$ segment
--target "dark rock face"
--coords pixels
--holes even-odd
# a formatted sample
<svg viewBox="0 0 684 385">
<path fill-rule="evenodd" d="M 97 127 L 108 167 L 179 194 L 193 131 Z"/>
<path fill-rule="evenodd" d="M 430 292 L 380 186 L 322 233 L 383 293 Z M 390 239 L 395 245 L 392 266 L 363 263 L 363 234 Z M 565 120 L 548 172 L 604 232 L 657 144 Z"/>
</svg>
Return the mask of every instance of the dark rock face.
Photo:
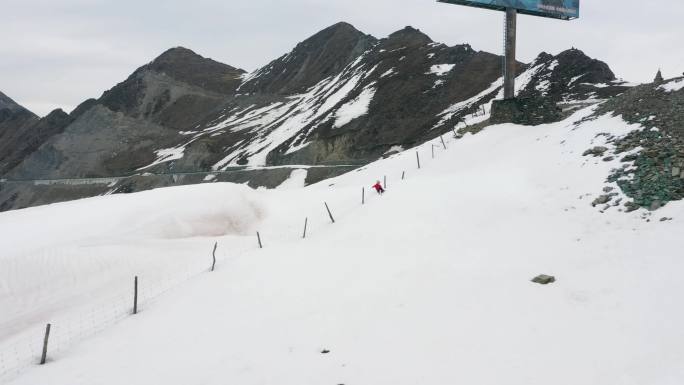
<svg viewBox="0 0 684 385">
<path fill-rule="evenodd" d="M 73 121 L 70 116 L 60 109 L 52 111 L 52 112 L 29 127 L 19 132 L 9 141 L 0 146 L 0 153 L 9 155 L 5 159 L 8 170 L 19 164 L 27 154 L 31 154 L 50 138 L 63 132 L 65 128 Z"/>
<path fill-rule="evenodd" d="M 73 121 L 68 114 L 59 109 L 52 112 L 43 118 L 39 118 L 34 114 L 16 103 L 0 92 L 0 176 L 5 174 L 20 163 L 51 137 L 62 132 L 65 127 Z"/>
<path fill-rule="evenodd" d="M 0 176 L 12 168 L 27 154 L 17 148 L 20 144 L 25 133 L 34 125 L 38 122 L 39 118 L 29 111 L 24 109 L 18 109 L 2 108 L 0 111 Z"/>
<path fill-rule="evenodd" d="M 16 167 L 6 175 L 11 179 L 59 179 L 126 175 L 130 170 L 131 165 L 150 163 L 155 159 L 154 152 L 157 146 L 170 145 L 177 132 L 149 122 L 136 120 L 121 113 L 112 111 L 101 105 L 96 105 L 66 127 L 60 135 L 55 135 L 42 144 L 40 148 L 22 161 L 21 167 Z M 105 126 L 106 130 L 94 129 Z M 75 149 L 81 149 L 80 153 L 75 153 Z"/>
</svg>

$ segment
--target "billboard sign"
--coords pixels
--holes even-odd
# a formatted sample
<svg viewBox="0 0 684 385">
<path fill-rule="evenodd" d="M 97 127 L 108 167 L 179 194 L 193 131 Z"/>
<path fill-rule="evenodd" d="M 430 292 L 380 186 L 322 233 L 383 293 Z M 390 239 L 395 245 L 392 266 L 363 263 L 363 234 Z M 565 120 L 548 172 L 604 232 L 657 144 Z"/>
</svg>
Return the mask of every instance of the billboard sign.
<svg viewBox="0 0 684 385">
<path fill-rule="evenodd" d="M 578 18 L 579 16 L 579 0 L 438 0 L 439 2 L 477 7 L 503 11 L 507 8 L 513 8 L 517 9 L 518 13 L 546 17 L 568 20 Z"/>
</svg>

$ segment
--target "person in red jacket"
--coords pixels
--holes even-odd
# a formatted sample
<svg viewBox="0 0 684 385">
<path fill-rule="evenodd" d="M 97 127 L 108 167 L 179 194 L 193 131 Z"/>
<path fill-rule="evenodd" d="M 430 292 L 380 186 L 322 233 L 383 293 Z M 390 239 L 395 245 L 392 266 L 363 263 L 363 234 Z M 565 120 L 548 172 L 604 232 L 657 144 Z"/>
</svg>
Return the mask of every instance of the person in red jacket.
<svg viewBox="0 0 684 385">
<path fill-rule="evenodd" d="M 375 189 L 378 194 L 383 194 L 385 191 L 382 186 L 379 180 L 371 187 Z"/>
</svg>

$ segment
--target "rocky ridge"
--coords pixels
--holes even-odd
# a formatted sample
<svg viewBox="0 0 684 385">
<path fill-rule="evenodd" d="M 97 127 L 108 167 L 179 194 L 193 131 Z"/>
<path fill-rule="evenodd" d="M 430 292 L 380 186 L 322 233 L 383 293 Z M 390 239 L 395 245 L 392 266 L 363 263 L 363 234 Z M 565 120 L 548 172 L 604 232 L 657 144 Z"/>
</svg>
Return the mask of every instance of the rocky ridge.
<svg viewBox="0 0 684 385">
<path fill-rule="evenodd" d="M 207 181 L 246 180 L 253 185 L 278 186 L 297 165 L 362 165 L 397 149 L 409 147 L 446 132 L 485 126 L 490 119 L 491 102 L 501 94 L 501 56 L 475 50 L 466 44 L 451 47 L 435 42 L 416 28 L 407 27 L 379 40 L 363 33 L 346 23 L 338 23 L 304 40 L 289 53 L 251 73 L 200 56 L 185 48 L 172 48 L 96 99 L 87 100 L 68 115 L 56 111 L 36 141 L 15 134 L 15 142 L 33 143 L 22 150 L 4 147 L 0 155 L 12 160 L 1 174 L 12 180 L 38 179 L 126 177 L 111 183 L 94 186 L 51 194 L 49 188 L 19 185 L 0 187 L 0 204 L 9 209 L 98 194 L 135 191 L 179 183 L 200 183 L 206 180 L 183 175 L 187 173 L 207 173 Z M 569 50 L 556 56 L 541 54 L 530 66 L 520 63 L 519 92 L 530 100 L 547 99 L 558 105 L 592 103 L 611 97 L 627 89 L 616 79 L 606 64 L 588 57 L 578 50 Z M 349 169 L 344 167 L 309 169 L 307 184 Z M 166 178 L 140 178 L 150 173 L 181 175 L 170 180 Z M 284 171 L 256 172 L 263 166 L 285 166 Z"/>
<path fill-rule="evenodd" d="M 600 106 L 594 116 L 609 114 L 615 115 L 641 128 L 623 137 L 609 138 L 608 142 L 616 148 L 610 157 L 620 157 L 623 164 L 621 168 L 615 169 L 609 177 L 607 182 L 615 182 L 625 194 L 633 200 L 624 203 L 626 211 L 632 211 L 643 206 L 653 211 L 671 201 L 684 199 L 684 78 L 676 78 L 666 81 L 640 85 L 626 92 L 620 97 L 609 100 Z"/>
</svg>

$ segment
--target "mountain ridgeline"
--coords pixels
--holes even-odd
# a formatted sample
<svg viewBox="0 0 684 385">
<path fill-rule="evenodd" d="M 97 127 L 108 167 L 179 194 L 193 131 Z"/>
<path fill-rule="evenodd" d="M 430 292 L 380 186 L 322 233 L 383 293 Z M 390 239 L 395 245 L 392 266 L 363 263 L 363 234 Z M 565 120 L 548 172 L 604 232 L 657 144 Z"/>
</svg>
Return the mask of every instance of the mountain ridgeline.
<svg viewBox="0 0 684 385">
<path fill-rule="evenodd" d="M 41 119 L 0 93 L 0 177 L 7 180 L 0 185 L 0 211 L 102 194 L 137 191 L 169 185 L 218 181 L 246 182 L 253 186 L 274 187 L 286 180 L 293 169 L 309 165 L 306 183 L 312 183 L 368 163 L 400 148 L 407 148 L 448 132 L 476 129 L 488 123 L 493 99 L 501 98 L 501 56 L 476 50 L 467 44 L 450 46 L 435 42 L 416 28 L 407 27 L 380 39 L 363 33 L 346 23 L 338 23 L 311 36 L 286 54 L 251 73 L 201 56 L 186 48 L 171 48 L 96 99 L 86 100 L 69 115 L 58 109 Z M 554 56 L 543 52 L 531 64 L 519 63 L 518 90 L 521 99 L 553 101 L 554 113 L 542 119 L 560 119 L 579 107 L 612 98 L 628 89 L 603 62 L 590 58 L 575 48 Z M 60 183 L 56 179 L 103 178 L 99 181 Z"/>
</svg>

